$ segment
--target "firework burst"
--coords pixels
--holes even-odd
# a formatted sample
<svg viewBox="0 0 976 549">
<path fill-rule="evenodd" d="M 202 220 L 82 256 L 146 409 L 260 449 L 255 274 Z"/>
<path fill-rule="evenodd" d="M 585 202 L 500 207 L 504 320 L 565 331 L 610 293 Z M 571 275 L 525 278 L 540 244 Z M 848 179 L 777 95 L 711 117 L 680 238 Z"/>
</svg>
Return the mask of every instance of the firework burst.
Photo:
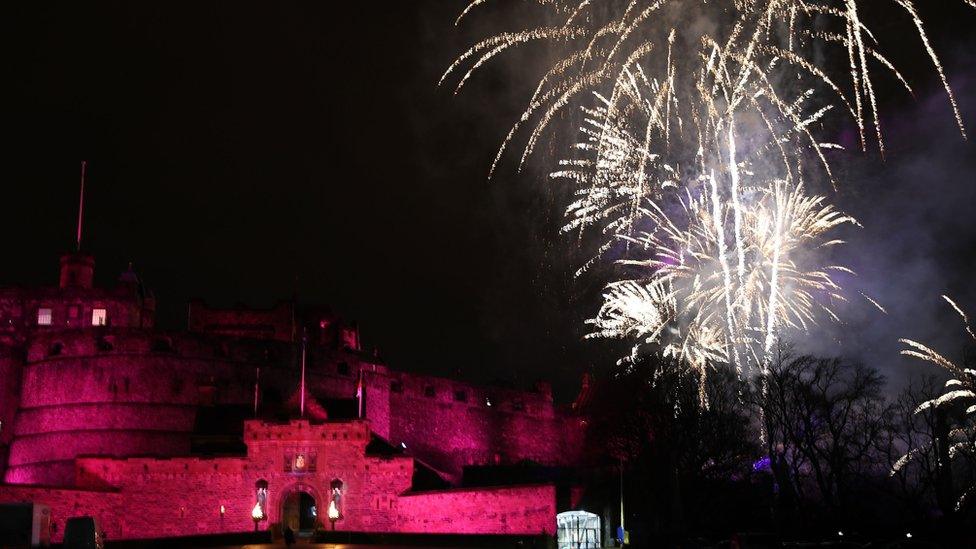
<svg viewBox="0 0 976 549">
<path fill-rule="evenodd" d="M 872 141 L 885 152 L 875 90 L 876 71 L 884 71 L 911 91 L 905 79 L 881 52 L 856 0 L 535 0 L 550 15 L 547 25 L 495 35 L 472 46 L 449 67 L 440 82 L 456 77 L 459 91 L 477 69 L 509 48 L 540 40 L 559 44 L 565 53 L 545 71 L 525 109 L 499 148 L 491 173 L 519 135 L 524 138 L 519 163 L 520 170 L 565 110 L 581 108 L 577 143 L 550 176 L 570 183 L 576 196 L 567 206 L 564 232 L 601 235 L 596 255 L 579 269 L 584 271 L 616 248 L 623 246 L 625 259 L 618 260 L 627 276 L 608 284 L 601 310 L 591 322 L 594 336 L 631 338 L 636 341 L 628 361 L 644 346 L 651 343 L 704 375 L 710 365 L 729 362 L 742 374 L 764 365 L 781 330 L 806 330 L 820 318 L 838 320 L 831 305 L 844 297 L 832 275 L 847 268 L 820 263 L 821 250 L 841 242 L 830 235 L 840 225 L 857 223 L 828 205 L 824 196 L 806 193 L 820 178 L 838 185 L 823 151 L 840 146 L 820 141 L 815 134 L 830 112 L 846 113 L 857 127 L 862 150 Z M 911 0 L 892 0 L 892 5 L 910 21 L 944 85 L 962 132 L 957 104 Z M 459 17 L 459 23 L 489 1 L 473 0 Z M 841 59 L 846 70 L 825 66 L 822 59 Z"/>
<path fill-rule="evenodd" d="M 634 360 L 645 345 L 661 346 L 665 355 L 677 357 L 704 375 L 709 364 L 732 363 L 745 368 L 765 363 L 779 329 L 806 329 L 821 316 L 836 318 L 828 303 L 845 300 L 831 273 L 848 269 L 838 265 L 819 265 L 810 251 L 835 244 L 828 234 L 839 225 L 857 222 L 826 205 L 824 197 L 805 195 L 802 188 L 780 180 L 767 188 L 747 190 L 756 195 L 751 206 L 741 211 L 739 248 L 742 252 L 741 272 L 731 266 L 725 235 L 731 235 L 736 211 L 731 202 L 717 197 L 715 179 L 709 176 L 700 193 L 688 188 L 679 203 L 679 213 L 669 215 L 655 202 L 647 201 L 640 214 L 650 222 L 651 230 L 620 237 L 630 242 L 636 253 L 647 257 L 620 261 L 640 276 L 611 283 L 605 293 L 603 306 L 591 323 L 595 328 L 593 337 L 627 337 L 636 341 L 627 360 Z"/>
</svg>

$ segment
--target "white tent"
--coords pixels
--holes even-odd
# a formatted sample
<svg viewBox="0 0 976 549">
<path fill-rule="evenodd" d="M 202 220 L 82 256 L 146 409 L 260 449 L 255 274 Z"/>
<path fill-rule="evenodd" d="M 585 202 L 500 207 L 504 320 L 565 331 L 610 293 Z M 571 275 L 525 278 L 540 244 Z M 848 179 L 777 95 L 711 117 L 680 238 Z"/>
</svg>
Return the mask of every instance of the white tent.
<svg viewBox="0 0 976 549">
<path fill-rule="evenodd" d="M 584 511 L 568 511 L 557 514 L 557 533 L 558 549 L 598 549 L 602 547 L 601 542 L 600 517 L 596 514 Z"/>
</svg>

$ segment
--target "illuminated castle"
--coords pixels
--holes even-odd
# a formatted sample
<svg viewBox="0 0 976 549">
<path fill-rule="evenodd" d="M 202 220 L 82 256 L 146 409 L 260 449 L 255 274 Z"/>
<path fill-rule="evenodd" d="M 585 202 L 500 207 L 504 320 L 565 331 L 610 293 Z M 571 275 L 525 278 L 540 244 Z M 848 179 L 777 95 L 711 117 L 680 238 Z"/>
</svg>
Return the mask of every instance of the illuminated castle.
<svg viewBox="0 0 976 549">
<path fill-rule="evenodd" d="M 476 386 L 459 381 L 395 371 L 361 349 L 358 329 L 325 309 L 303 309 L 288 301 L 266 310 L 210 308 L 198 300 L 189 304 L 188 331 L 170 332 L 154 328 L 155 301 L 130 268 L 111 289 L 94 286 L 94 258 L 79 252 L 63 256 L 57 288 L 0 288 L 0 502 L 27 501 L 49 505 L 55 524 L 73 515 L 94 514 L 111 539 L 232 532 L 285 524 L 303 530 L 334 519 L 335 529 L 382 532 L 551 534 L 555 530 L 556 488 L 551 484 L 471 487 L 470 473 L 519 464 L 553 468 L 574 466 L 582 449 L 582 422 L 573 414 L 554 405 L 549 385 L 540 383 L 531 391 Z"/>
</svg>

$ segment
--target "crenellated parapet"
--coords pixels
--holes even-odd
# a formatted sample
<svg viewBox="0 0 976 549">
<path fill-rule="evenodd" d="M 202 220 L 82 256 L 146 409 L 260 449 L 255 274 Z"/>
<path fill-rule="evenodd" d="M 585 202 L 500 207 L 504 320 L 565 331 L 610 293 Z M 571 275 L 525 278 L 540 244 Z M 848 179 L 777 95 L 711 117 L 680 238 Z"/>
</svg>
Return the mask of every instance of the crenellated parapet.
<svg viewBox="0 0 976 549">
<path fill-rule="evenodd" d="M 352 447 L 363 452 L 370 439 L 370 429 L 369 422 L 365 420 L 335 421 L 320 423 L 314 423 L 304 420 L 295 420 L 279 423 L 256 420 L 246 420 L 244 424 L 244 442 L 250 447 L 259 447 L 265 444 L 279 445 L 283 443 L 300 442 L 325 447 L 340 445 L 344 447 Z"/>
</svg>

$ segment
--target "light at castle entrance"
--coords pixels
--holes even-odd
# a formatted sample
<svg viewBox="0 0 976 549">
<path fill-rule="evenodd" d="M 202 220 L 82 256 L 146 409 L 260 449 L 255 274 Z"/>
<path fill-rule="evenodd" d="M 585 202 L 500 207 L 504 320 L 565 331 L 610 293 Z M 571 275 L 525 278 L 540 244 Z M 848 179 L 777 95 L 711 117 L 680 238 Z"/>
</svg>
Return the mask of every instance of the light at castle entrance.
<svg viewBox="0 0 976 549">
<path fill-rule="evenodd" d="M 336 521 L 340 518 L 340 514 L 338 509 L 336 503 L 335 499 L 332 499 L 329 504 L 328 511 L 328 516 L 333 532 L 335 529 L 335 525 Z"/>
<path fill-rule="evenodd" d="M 263 520 L 264 514 L 262 509 L 260 503 L 256 503 L 252 511 L 251 515 L 252 519 L 256 522 Z"/>
</svg>

